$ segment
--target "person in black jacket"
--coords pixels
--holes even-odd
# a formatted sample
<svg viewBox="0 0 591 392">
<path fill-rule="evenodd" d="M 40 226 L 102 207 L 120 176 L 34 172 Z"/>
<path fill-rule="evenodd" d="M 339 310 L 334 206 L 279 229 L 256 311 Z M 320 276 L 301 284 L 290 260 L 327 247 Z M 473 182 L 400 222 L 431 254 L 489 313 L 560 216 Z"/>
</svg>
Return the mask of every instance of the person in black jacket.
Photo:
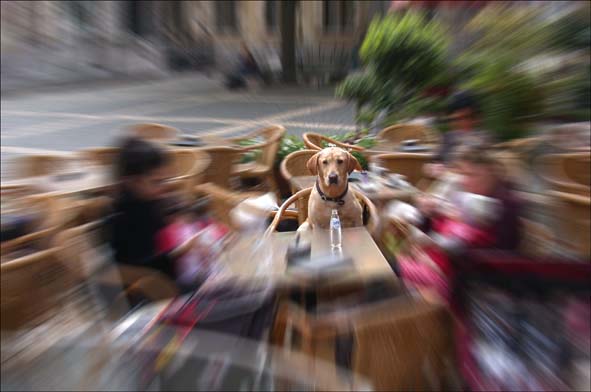
<svg viewBox="0 0 591 392">
<path fill-rule="evenodd" d="M 164 152 L 154 144 L 135 138 L 128 138 L 122 143 L 116 167 L 116 175 L 119 180 L 119 187 L 114 204 L 114 210 L 109 223 L 110 234 L 109 241 L 114 253 L 115 261 L 124 264 L 153 268 L 162 272 L 174 279 L 173 262 L 175 251 L 163 253 L 157 252 L 156 241 L 156 235 L 166 224 L 163 200 L 166 196 L 165 175 L 164 169 L 168 158 Z"/>
</svg>

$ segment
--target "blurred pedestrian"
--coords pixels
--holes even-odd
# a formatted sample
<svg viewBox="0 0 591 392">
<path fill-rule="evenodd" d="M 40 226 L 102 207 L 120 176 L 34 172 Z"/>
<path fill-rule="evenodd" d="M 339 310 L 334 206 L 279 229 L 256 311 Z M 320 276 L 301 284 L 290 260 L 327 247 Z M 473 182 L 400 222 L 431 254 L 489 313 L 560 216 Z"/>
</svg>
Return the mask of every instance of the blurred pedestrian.
<svg viewBox="0 0 591 392">
<path fill-rule="evenodd" d="M 260 77 L 260 71 L 257 63 L 252 53 L 246 44 L 242 42 L 238 67 L 227 78 L 226 85 L 229 89 L 246 88 L 250 85 L 257 82 Z"/>
</svg>

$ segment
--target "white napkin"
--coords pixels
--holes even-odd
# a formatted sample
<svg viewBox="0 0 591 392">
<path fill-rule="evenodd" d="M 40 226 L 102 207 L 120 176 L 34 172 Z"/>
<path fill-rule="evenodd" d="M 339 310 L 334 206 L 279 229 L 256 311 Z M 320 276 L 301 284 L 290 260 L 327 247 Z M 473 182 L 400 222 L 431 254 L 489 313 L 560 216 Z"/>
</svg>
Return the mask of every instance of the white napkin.
<svg viewBox="0 0 591 392">
<path fill-rule="evenodd" d="M 264 231 L 266 225 L 266 221 L 269 215 L 268 212 L 278 209 L 277 200 L 275 194 L 270 192 L 261 196 L 249 198 L 243 201 L 230 211 L 230 217 L 234 225 L 245 230 L 254 230 L 258 229 Z"/>
</svg>

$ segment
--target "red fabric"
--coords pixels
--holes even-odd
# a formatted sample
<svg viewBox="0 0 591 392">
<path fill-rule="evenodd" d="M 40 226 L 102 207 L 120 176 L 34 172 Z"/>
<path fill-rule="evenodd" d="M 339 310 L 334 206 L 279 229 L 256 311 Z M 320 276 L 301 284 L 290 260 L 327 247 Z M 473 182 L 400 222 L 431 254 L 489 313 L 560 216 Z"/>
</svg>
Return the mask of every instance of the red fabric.
<svg viewBox="0 0 591 392">
<path fill-rule="evenodd" d="M 186 224 L 179 222 L 173 222 L 158 232 L 156 238 L 156 245 L 158 253 L 166 253 L 171 251 L 178 246 L 185 240 L 188 239 L 183 237 L 183 232 L 186 228 Z"/>
<path fill-rule="evenodd" d="M 449 299 L 449 281 L 452 277 L 453 273 L 452 267 L 445 252 L 437 247 L 430 247 L 422 249 L 440 269 L 442 274 L 438 272 L 431 266 L 418 261 L 412 260 L 407 257 L 402 257 L 399 261 L 403 278 L 409 282 L 417 285 L 421 287 L 427 287 L 431 286 L 445 299 Z M 432 229 L 443 236 L 459 238 L 463 240 L 467 246 L 476 246 L 481 247 L 493 244 L 494 240 L 493 236 L 490 231 L 485 230 L 471 226 L 463 222 L 445 218 L 434 219 Z"/>
</svg>

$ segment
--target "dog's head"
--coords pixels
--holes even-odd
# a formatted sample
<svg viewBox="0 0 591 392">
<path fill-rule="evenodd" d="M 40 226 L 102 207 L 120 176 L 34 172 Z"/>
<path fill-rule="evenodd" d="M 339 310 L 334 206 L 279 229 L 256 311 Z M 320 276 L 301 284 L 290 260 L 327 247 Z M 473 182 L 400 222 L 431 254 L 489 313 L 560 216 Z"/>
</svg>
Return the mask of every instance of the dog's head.
<svg viewBox="0 0 591 392">
<path fill-rule="evenodd" d="M 340 189 L 343 185 L 347 183 L 348 175 L 354 170 L 362 170 L 361 166 L 354 156 L 345 150 L 338 147 L 329 147 L 320 151 L 314 155 L 308 160 L 307 165 L 308 170 L 314 175 L 318 175 L 322 189 Z"/>
</svg>

